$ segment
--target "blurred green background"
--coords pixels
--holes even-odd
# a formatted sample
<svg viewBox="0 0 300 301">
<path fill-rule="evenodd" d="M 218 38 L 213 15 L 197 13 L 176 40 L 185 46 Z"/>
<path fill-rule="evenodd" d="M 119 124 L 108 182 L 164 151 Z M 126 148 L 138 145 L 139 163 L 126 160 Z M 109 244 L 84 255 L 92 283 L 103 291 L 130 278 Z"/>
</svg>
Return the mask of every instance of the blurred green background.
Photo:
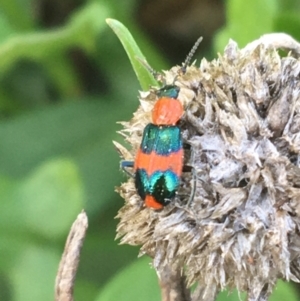
<svg viewBox="0 0 300 301">
<path fill-rule="evenodd" d="M 114 218 L 124 201 L 113 191 L 127 177 L 119 171 L 119 157 L 112 144 L 112 139 L 124 143 L 116 131 L 122 128 L 115 122 L 130 119 L 138 104 L 138 92 L 140 88 L 125 52 L 114 33 L 105 22 L 105 18 L 116 18 L 128 27 L 152 67 L 157 70 L 166 69 L 183 61 L 198 36 L 205 37 L 196 56 L 198 61 L 204 56 L 209 59 L 217 57 L 217 52 L 221 52 L 230 38 L 236 40 L 241 47 L 265 33 L 279 31 L 291 34 L 300 41 L 300 0 L 230 0 L 226 1 L 216 0 L 125 0 L 63 0 L 0 0 L 0 233 L 0 301 L 53 301 L 55 276 L 68 231 L 73 221 L 83 207 L 89 216 L 89 228 L 83 249 L 75 287 L 75 301 L 160 300 L 160 295 L 156 277 L 148 258 L 137 259 L 138 248 L 119 245 L 114 239 L 117 222 Z M 271 300 L 298 300 L 297 287 L 281 282 Z M 217 300 L 239 300 L 237 294 L 222 293 Z"/>
</svg>

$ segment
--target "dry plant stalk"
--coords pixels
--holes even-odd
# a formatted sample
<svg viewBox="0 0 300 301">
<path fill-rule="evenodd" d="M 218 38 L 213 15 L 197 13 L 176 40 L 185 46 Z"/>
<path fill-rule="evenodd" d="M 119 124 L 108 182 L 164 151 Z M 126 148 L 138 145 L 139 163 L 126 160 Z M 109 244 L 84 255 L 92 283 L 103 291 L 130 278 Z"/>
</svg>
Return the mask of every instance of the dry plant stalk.
<svg viewBox="0 0 300 301">
<path fill-rule="evenodd" d="M 66 243 L 63 255 L 60 262 L 55 284 L 55 301 L 73 301 L 73 289 L 80 256 L 80 252 L 82 247 L 88 225 L 88 220 L 85 212 L 83 210 L 77 217 L 70 230 Z"/>
<path fill-rule="evenodd" d="M 230 41 L 223 54 L 213 61 L 202 60 L 199 67 L 190 65 L 185 75 L 179 75 L 175 82 L 181 89 L 179 97 L 186 109 L 181 121 L 182 137 L 191 144 L 194 152 L 193 162 L 189 162 L 196 169 L 197 181 L 196 191 L 192 204 L 187 208 L 186 203 L 191 189 L 192 175 L 185 172 L 177 197 L 159 213 L 145 207 L 135 191 L 133 178 L 117 189 L 126 202 L 117 215 L 120 220 L 117 230 L 117 237 L 122 237 L 121 243 L 141 246 L 140 255 L 146 254 L 153 258 L 153 265 L 165 287 L 168 282 L 167 271 L 171 269 L 174 275 L 179 274 L 186 278 L 188 287 L 195 283 L 199 284 L 192 296 L 192 300 L 214 301 L 218 292 L 226 288 L 236 288 L 241 292 L 247 292 L 247 301 L 268 300 L 278 278 L 299 282 L 300 276 L 300 71 L 300 45 L 286 34 L 273 34 L 264 36 L 240 50 L 234 41 Z M 141 141 L 141 135 L 145 126 L 151 121 L 150 112 L 156 100 L 154 93 L 141 93 L 140 106 L 131 121 L 123 123 L 122 133 L 132 145 L 132 151 L 128 152 L 120 148 L 127 160 L 133 159 Z M 180 67 L 175 67 L 164 74 L 167 84 L 173 83 Z M 166 297 L 162 300 L 190 300 L 190 296 L 179 293 L 181 298 Z M 291 53 L 282 58 L 278 53 L 277 48 L 291 49 Z M 172 281 L 168 281 L 171 291 Z M 178 286 L 178 291 L 186 289 Z"/>
</svg>

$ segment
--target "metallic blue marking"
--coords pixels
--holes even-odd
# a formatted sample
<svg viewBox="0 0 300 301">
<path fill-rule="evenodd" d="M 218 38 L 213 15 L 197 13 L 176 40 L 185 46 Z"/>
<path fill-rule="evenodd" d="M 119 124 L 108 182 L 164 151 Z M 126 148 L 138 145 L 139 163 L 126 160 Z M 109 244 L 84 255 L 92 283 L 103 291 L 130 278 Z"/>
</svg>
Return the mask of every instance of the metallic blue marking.
<svg viewBox="0 0 300 301">
<path fill-rule="evenodd" d="M 169 203 L 170 199 L 174 198 L 176 194 L 176 191 L 180 183 L 180 178 L 171 170 L 167 170 L 163 172 L 158 170 L 148 177 L 148 175 L 145 169 L 137 169 L 136 172 L 135 183 L 139 194 L 144 201 L 147 194 L 153 196 L 158 203 L 165 205 Z"/>
<path fill-rule="evenodd" d="M 159 98 L 163 97 L 167 97 L 177 99 L 179 94 L 180 88 L 174 85 L 166 85 L 157 91 L 156 94 Z"/>
<path fill-rule="evenodd" d="M 145 127 L 143 135 L 142 142 L 140 147 L 143 153 L 149 154 L 153 151 L 158 155 L 168 156 L 171 153 L 178 152 L 182 147 L 182 142 L 180 130 L 179 126 L 160 126 L 150 123 Z"/>
</svg>

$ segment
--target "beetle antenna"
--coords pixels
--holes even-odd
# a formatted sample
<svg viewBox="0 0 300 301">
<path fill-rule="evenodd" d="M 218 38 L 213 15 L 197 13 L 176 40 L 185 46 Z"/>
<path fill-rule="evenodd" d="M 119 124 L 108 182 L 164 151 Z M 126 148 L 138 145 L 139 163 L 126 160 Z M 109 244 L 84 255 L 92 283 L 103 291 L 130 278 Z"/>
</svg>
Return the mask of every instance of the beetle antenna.
<svg viewBox="0 0 300 301">
<path fill-rule="evenodd" d="M 188 66 L 189 65 L 191 60 L 195 53 L 199 45 L 203 39 L 203 37 L 199 37 L 195 43 L 187 56 L 185 60 L 182 69 L 181 67 L 181 71 L 184 75 L 186 72 L 186 70 Z"/>
<path fill-rule="evenodd" d="M 162 74 L 156 71 L 150 66 L 146 60 L 141 58 L 137 56 L 136 57 L 136 58 L 141 64 L 142 65 L 152 74 L 155 79 L 161 82 L 162 82 Z"/>
</svg>

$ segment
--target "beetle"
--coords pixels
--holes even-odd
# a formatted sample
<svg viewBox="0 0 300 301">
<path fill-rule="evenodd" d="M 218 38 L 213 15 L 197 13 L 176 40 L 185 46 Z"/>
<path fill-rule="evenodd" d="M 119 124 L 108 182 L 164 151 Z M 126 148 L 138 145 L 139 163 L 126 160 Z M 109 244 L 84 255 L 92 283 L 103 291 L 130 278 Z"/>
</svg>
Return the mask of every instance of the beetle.
<svg viewBox="0 0 300 301">
<path fill-rule="evenodd" d="M 181 135 L 181 131 L 178 123 L 184 112 L 183 106 L 178 99 L 180 88 L 174 84 L 166 85 L 155 92 L 158 98 L 152 111 L 152 122 L 147 125 L 144 130 L 141 144 L 137 152 L 134 162 L 130 161 L 121 161 L 121 168 L 126 172 L 134 177 L 136 190 L 139 195 L 144 201 L 146 206 L 154 209 L 159 210 L 168 204 L 175 196 L 180 184 L 180 179 L 184 168 L 183 163 L 184 158 L 183 143 Z M 180 72 L 184 74 L 188 65 L 202 38 L 199 38 L 190 52 Z M 195 183 L 193 189 L 189 202 L 192 200 L 195 189 Z M 127 168 L 133 168 L 134 175 L 127 171 Z"/>
</svg>

